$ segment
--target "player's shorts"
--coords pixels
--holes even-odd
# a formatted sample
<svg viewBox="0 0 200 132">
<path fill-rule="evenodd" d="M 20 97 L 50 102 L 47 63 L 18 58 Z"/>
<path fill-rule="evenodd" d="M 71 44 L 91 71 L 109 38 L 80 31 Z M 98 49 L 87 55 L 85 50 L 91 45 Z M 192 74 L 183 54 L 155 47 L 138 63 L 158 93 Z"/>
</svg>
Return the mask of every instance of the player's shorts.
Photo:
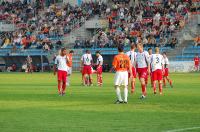
<svg viewBox="0 0 200 132">
<path fill-rule="evenodd" d="M 58 80 L 61 81 L 65 81 L 66 83 L 67 76 L 67 72 L 66 71 L 58 70 L 57 75 Z"/>
<path fill-rule="evenodd" d="M 169 74 L 169 70 L 170 69 L 166 68 L 164 70 L 164 77 L 167 77 Z"/>
<path fill-rule="evenodd" d="M 102 74 L 102 66 L 99 66 L 96 70 L 97 74 Z"/>
<path fill-rule="evenodd" d="M 84 65 L 82 73 L 83 75 L 87 74 L 91 75 L 89 74 L 92 74 L 92 67 L 89 65 Z"/>
<path fill-rule="evenodd" d="M 67 71 L 68 75 L 70 75 L 72 74 L 72 67 L 68 67 L 68 73 Z"/>
<path fill-rule="evenodd" d="M 199 68 L 199 64 L 195 64 L 195 68 Z"/>
<path fill-rule="evenodd" d="M 147 68 L 137 68 L 137 71 L 139 79 L 142 78 L 147 79 L 148 78 L 148 74 L 147 69 L 149 68 L 145 67 Z"/>
<path fill-rule="evenodd" d="M 127 86 L 128 84 L 128 72 L 126 71 L 118 71 L 117 73 L 116 71 L 114 82 L 115 85 L 119 86 L 124 85 L 122 86 Z"/>
<path fill-rule="evenodd" d="M 154 81 L 158 81 L 156 80 L 161 81 L 162 79 L 162 70 L 160 69 L 158 69 L 152 72 L 152 80 Z"/>
<path fill-rule="evenodd" d="M 132 74 L 134 78 L 137 78 L 136 69 L 135 67 L 132 67 Z M 130 72 L 129 74 L 129 79 L 130 77 Z"/>
</svg>

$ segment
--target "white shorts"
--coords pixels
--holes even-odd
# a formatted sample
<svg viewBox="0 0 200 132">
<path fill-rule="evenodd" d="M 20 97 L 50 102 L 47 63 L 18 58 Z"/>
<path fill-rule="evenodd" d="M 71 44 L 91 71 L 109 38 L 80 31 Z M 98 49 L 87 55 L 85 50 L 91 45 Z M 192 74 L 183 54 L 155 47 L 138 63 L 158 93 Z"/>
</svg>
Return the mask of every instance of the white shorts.
<svg viewBox="0 0 200 132">
<path fill-rule="evenodd" d="M 128 72 L 126 71 L 122 71 L 124 72 L 116 72 L 115 77 L 114 84 L 118 86 L 124 85 L 122 86 L 128 86 Z"/>
<path fill-rule="evenodd" d="M 72 67 L 68 67 L 68 73 L 67 71 L 68 75 L 70 75 L 72 74 Z"/>
</svg>

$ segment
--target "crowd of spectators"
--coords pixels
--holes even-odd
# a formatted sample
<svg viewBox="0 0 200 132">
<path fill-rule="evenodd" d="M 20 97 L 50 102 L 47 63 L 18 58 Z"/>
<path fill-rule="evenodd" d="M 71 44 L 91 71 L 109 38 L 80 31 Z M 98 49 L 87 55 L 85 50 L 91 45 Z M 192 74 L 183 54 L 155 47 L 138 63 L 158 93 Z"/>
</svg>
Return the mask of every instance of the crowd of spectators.
<svg viewBox="0 0 200 132">
<path fill-rule="evenodd" d="M 61 46 L 63 43 L 63 37 L 71 32 L 75 28 L 79 27 L 88 19 L 96 15 L 102 16 L 101 15 L 105 8 L 106 10 L 106 5 L 102 2 L 84 2 L 79 6 L 73 6 L 68 3 L 60 5 L 58 4 L 52 4 L 48 7 L 44 7 L 44 5 L 41 1 L 37 1 L 34 3 L 27 3 L 26 1 L 22 2 L 19 0 L 12 2 L 2 2 L 0 8 L 1 9 L 0 14 L 0 20 L 7 24 L 14 24 L 16 28 L 15 31 L 9 32 L 0 32 L 0 48 L 6 48 L 11 46 L 14 48 L 18 48 L 25 49 L 32 48 L 43 49 L 47 51 L 51 50 L 52 48 Z"/>
<path fill-rule="evenodd" d="M 74 48 L 89 48 L 116 47 L 119 45 L 129 46 L 132 43 L 136 43 L 140 42 L 144 44 L 144 46 L 149 47 L 169 47 L 174 48 L 178 45 L 178 41 L 174 34 L 184 28 L 185 25 L 189 17 L 190 12 L 199 9 L 189 0 L 178 0 L 174 1 L 168 0 L 164 0 L 161 2 L 153 2 L 150 0 L 143 0 L 139 1 L 132 6 L 129 5 L 128 2 L 121 2 L 118 0 L 118 2 L 115 2 L 111 7 L 107 7 L 106 12 L 107 19 L 108 19 L 109 27 L 100 31 L 93 37 L 89 39 L 83 40 L 76 39 Z"/>
</svg>

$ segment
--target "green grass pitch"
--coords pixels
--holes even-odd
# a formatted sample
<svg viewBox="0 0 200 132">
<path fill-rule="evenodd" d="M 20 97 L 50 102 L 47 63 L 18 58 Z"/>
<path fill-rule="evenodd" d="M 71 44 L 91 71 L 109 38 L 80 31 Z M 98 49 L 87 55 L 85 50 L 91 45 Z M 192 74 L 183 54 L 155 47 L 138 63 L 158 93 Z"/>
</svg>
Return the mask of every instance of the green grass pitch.
<svg viewBox="0 0 200 132">
<path fill-rule="evenodd" d="M 176 73 L 170 74 L 174 82 L 174 88 L 165 88 L 163 92 L 164 96 L 154 95 L 150 87 L 148 87 L 148 97 L 144 100 L 140 100 L 141 89 L 137 81 L 136 93 L 132 95 L 129 93 L 129 104 L 125 104 L 119 105 L 113 104 L 116 98 L 113 86 L 113 80 L 114 74 L 108 73 L 104 73 L 103 78 L 104 82 L 104 86 L 101 88 L 95 86 L 91 87 L 85 87 L 81 86 L 81 77 L 79 73 L 74 73 L 71 78 L 71 85 L 67 90 L 67 94 L 64 98 L 57 95 L 57 88 L 56 77 L 51 73 L 36 73 L 32 74 L 18 73 L 0 73 L 0 132 L 170 132 L 179 131 L 200 132 L 200 75 L 197 73 L 190 73 L 186 74 Z"/>
</svg>

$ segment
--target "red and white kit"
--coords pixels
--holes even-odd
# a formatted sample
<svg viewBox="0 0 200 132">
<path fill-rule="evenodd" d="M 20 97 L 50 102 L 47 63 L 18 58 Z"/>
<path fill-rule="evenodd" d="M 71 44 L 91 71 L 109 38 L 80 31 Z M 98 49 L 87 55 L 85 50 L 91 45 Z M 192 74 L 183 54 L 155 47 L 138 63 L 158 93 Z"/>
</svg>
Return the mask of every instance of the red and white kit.
<svg viewBox="0 0 200 132">
<path fill-rule="evenodd" d="M 168 65 L 169 67 L 169 61 L 167 57 L 165 57 L 164 60 L 164 77 L 170 76 L 169 75 L 169 70 Z"/>
<path fill-rule="evenodd" d="M 88 75 L 92 74 L 92 69 L 91 65 L 93 65 L 91 63 L 93 59 L 92 60 L 92 55 L 90 54 L 86 54 L 88 53 L 84 54 L 81 58 L 81 62 L 82 61 L 84 66 L 83 67 L 82 73 L 83 75 L 88 74 Z"/>
<path fill-rule="evenodd" d="M 97 64 L 97 70 L 96 68 L 97 74 L 97 81 L 98 85 L 102 85 L 103 82 L 102 77 L 102 73 L 103 69 L 102 68 L 103 62 L 103 58 L 100 54 L 97 59 L 96 66 Z"/>
<path fill-rule="evenodd" d="M 55 60 L 55 64 L 57 65 L 58 73 L 57 72 L 58 80 L 61 81 L 65 81 L 66 83 L 66 77 L 68 69 L 68 66 L 66 64 L 66 56 L 62 56 L 58 55 Z"/>
<path fill-rule="evenodd" d="M 158 81 L 156 80 L 161 81 L 162 79 L 162 72 L 163 68 L 164 60 L 163 56 L 159 54 L 153 54 L 150 61 L 152 73 L 152 77 L 153 81 Z"/>
<path fill-rule="evenodd" d="M 147 51 L 143 51 L 142 53 L 138 52 L 136 56 L 136 63 L 137 71 L 139 78 L 144 78 L 144 79 L 148 78 L 148 73 L 147 73 L 149 62 L 149 55 Z"/>
<path fill-rule="evenodd" d="M 103 58 L 100 54 L 97 59 L 96 66 L 97 64 L 97 68 L 96 71 L 97 69 L 97 74 L 102 74 L 102 68 L 103 62 Z"/>
<path fill-rule="evenodd" d="M 136 71 L 136 65 L 135 67 L 137 53 L 133 51 L 129 51 L 126 53 L 127 57 L 128 55 L 131 61 L 132 69 L 132 74 L 134 78 L 136 78 L 136 74 L 137 76 Z M 130 78 L 130 74 L 129 72 L 129 76 Z"/>
<path fill-rule="evenodd" d="M 138 52 L 136 56 L 136 63 L 137 71 L 139 78 L 139 79 L 144 78 L 145 80 L 145 85 L 143 84 L 141 84 L 142 89 L 142 93 L 145 97 L 146 95 L 146 88 L 148 77 L 148 73 L 149 57 L 149 53 L 146 51 L 141 52 L 143 53 Z"/>
</svg>

